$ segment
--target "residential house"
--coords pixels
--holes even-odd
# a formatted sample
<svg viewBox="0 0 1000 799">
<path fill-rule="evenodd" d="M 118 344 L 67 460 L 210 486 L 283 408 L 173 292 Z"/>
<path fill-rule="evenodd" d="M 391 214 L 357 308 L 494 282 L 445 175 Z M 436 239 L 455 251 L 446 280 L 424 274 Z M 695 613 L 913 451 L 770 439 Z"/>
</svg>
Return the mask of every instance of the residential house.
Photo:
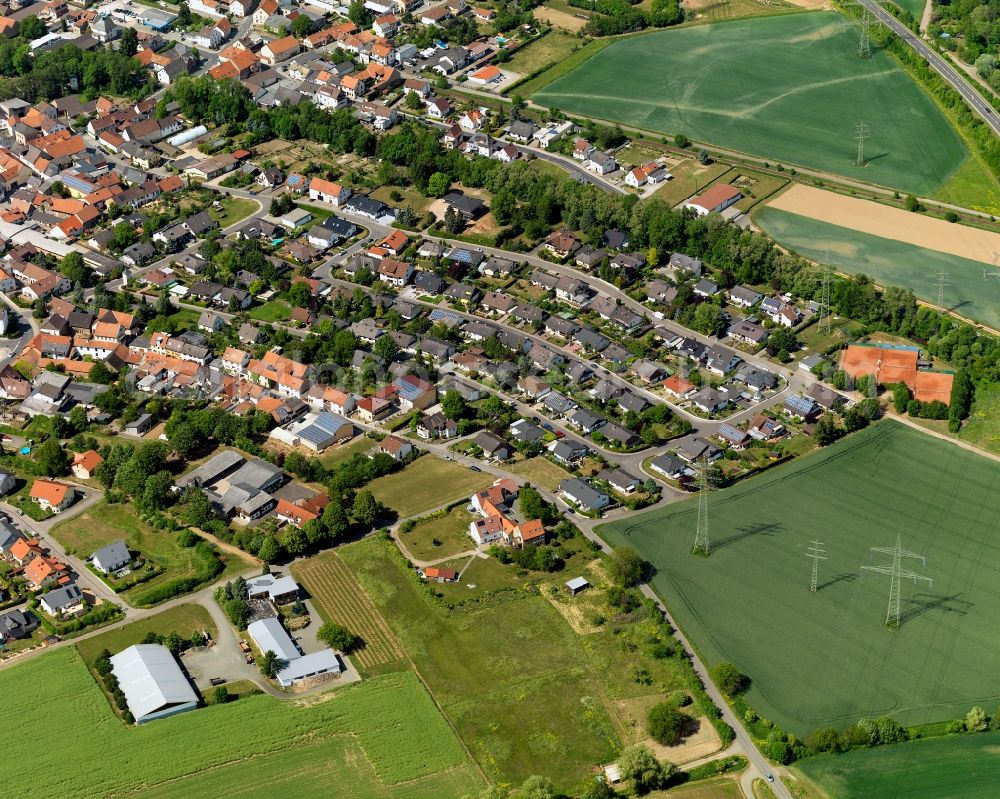
<svg viewBox="0 0 1000 799">
<path fill-rule="evenodd" d="M 600 511 L 611 503 L 610 497 L 602 492 L 595 489 L 587 482 L 577 477 L 560 482 L 559 491 L 567 501 L 586 512 Z"/>
<path fill-rule="evenodd" d="M 69 507 L 76 500 L 76 493 L 73 486 L 54 480 L 39 477 L 32 485 L 30 492 L 30 498 L 44 510 L 59 513 Z"/>
</svg>

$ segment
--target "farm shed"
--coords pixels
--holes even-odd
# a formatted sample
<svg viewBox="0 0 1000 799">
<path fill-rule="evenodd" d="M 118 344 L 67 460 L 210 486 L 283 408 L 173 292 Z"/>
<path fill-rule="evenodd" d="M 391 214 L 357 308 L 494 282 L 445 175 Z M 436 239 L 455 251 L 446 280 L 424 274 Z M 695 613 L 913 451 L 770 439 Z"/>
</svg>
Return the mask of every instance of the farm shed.
<svg viewBox="0 0 1000 799">
<path fill-rule="evenodd" d="M 173 656 L 167 648 L 158 644 L 139 644 L 130 647 L 111 657 L 112 671 L 126 697 L 127 705 L 137 724 L 142 724 L 155 719 L 168 717 L 197 707 L 198 698 Z"/>
</svg>

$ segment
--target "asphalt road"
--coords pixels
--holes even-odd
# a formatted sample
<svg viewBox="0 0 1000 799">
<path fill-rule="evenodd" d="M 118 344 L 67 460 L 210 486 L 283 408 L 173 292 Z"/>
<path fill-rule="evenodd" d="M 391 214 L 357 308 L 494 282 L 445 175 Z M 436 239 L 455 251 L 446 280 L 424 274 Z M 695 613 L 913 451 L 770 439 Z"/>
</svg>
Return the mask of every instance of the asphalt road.
<svg viewBox="0 0 1000 799">
<path fill-rule="evenodd" d="M 876 0 L 859 0 L 857 1 L 918 53 L 929 65 L 937 73 L 953 88 L 960 94 L 972 110 L 983 119 L 996 135 L 1000 135 L 1000 121 L 989 104 L 982 97 L 962 76 L 959 71 L 941 56 L 921 38 L 880 5 Z"/>
</svg>

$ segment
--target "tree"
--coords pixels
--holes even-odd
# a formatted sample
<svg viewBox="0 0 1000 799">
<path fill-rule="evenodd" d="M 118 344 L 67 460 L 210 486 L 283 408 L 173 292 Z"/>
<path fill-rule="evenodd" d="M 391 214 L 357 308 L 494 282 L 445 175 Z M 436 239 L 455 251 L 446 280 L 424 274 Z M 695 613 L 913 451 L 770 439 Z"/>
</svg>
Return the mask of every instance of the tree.
<svg viewBox="0 0 1000 799">
<path fill-rule="evenodd" d="M 613 788 L 609 785 L 607 781 L 601 777 L 593 777 L 581 797 L 581 799 L 614 799 L 617 795 Z"/>
<path fill-rule="evenodd" d="M 273 562 L 279 556 L 280 548 L 274 537 L 268 536 L 262 542 L 257 554 L 260 559 L 268 563 Z"/>
<path fill-rule="evenodd" d="M 974 706 L 967 714 L 965 722 L 966 729 L 970 732 L 981 732 L 987 730 L 988 724 L 986 715 L 982 708 L 978 706 Z"/>
<path fill-rule="evenodd" d="M 258 663 L 261 674 L 269 678 L 274 678 L 281 664 L 279 657 L 274 651 L 268 649 L 260 658 Z"/>
<path fill-rule="evenodd" d="M 298 555 L 305 551 L 308 541 L 304 532 L 294 525 L 288 525 L 284 531 L 282 531 L 280 539 L 281 547 L 288 553 L 293 556 Z"/>
<path fill-rule="evenodd" d="M 167 433 L 171 446 L 178 455 L 186 458 L 197 452 L 200 447 L 204 445 L 203 439 L 195 429 L 193 425 L 186 421 L 180 421 L 173 425 L 170 420 L 167 425 Z"/>
<path fill-rule="evenodd" d="M 222 685 L 215 688 L 214 695 L 214 702 L 219 705 L 228 703 L 230 699 L 230 695 L 225 685 Z"/>
<path fill-rule="evenodd" d="M 395 340 L 391 335 L 386 334 L 381 336 L 376 340 L 372 350 L 374 354 L 386 361 L 391 361 L 399 354 L 399 347 Z"/>
<path fill-rule="evenodd" d="M 157 510 L 164 508 L 172 499 L 171 488 L 173 484 L 173 476 L 169 471 L 163 470 L 148 477 L 142 493 L 141 504 L 144 509 Z"/>
<path fill-rule="evenodd" d="M 304 282 L 296 282 L 289 288 L 288 295 L 288 299 L 289 303 L 296 307 L 303 308 L 308 307 L 312 297 L 312 293 L 308 284 Z"/>
<path fill-rule="evenodd" d="M 137 51 L 138 44 L 136 31 L 129 27 L 125 27 L 122 31 L 119 43 L 119 52 L 126 56 L 130 57 L 134 56 Z"/>
<path fill-rule="evenodd" d="M 339 651 L 347 653 L 354 649 L 362 641 L 359 637 L 349 630 L 341 625 L 329 622 L 322 625 L 316 633 L 318 639 L 322 641 L 332 648 Z"/>
<path fill-rule="evenodd" d="M 440 172 L 435 172 L 428 178 L 427 189 L 427 194 L 436 197 L 441 197 L 448 192 L 451 180 L 447 174 Z"/>
<path fill-rule="evenodd" d="M 33 452 L 35 463 L 42 474 L 52 477 L 64 474 L 69 463 L 69 454 L 61 446 L 57 438 L 48 438 Z"/>
<path fill-rule="evenodd" d="M 552 782 L 549 778 L 537 775 L 533 775 L 528 777 L 517 791 L 515 791 L 513 799 L 553 799 L 556 795 L 554 786 Z"/>
<path fill-rule="evenodd" d="M 113 383 L 117 378 L 117 374 L 110 369 L 103 361 L 96 361 L 91 368 L 88 374 L 88 378 L 90 382 L 107 385 Z"/>
<path fill-rule="evenodd" d="M 361 29 L 365 29 L 371 25 L 373 18 L 372 12 L 366 8 L 362 0 L 352 0 L 349 7 L 348 14 L 348 18 L 353 22 Z"/>
<path fill-rule="evenodd" d="M 907 385 L 902 382 L 898 382 L 893 389 L 893 403 L 895 411 L 899 414 L 905 413 L 910 399 L 910 391 Z"/>
<path fill-rule="evenodd" d="M 614 551 L 611 557 L 609 567 L 609 575 L 615 584 L 626 588 L 633 587 L 643 582 L 648 574 L 649 568 L 648 562 L 644 560 L 632 549 L 628 547 L 620 547 Z"/>
<path fill-rule="evenodd" d="M 980 76 L 985 79 L 989 79 L 998 66 L 998 61 L 997 57 L 989 53 L 984 53 L 975 60 L 975 69 Z"/>
<path fill-rule="evenodd" d="M 406 94 L 404 103 L 407 108 L 411 110 L 417 110 L 421 108 L 422 104 L 419 93 L 415 91 L 411 91 Z"/>
<path fill-rule="evenodd" d="M 449 419 L 457 421 L 463 418 L 467 412 L 467 406 L 465 400 L 458 391 L 450 390 L 445 393 L 441 403 L 441 409 L 444 416 Z"/>
<path fill-rule="evenodd" d="M 379 510 L 379 506 L 370 490 L 361 490 L 356 494 L 352 509 L 352 515 L 356 521 L 366 527 L 373 526 L 377 518 Z"/>
<path fill-rule="evenodd" d="M 827 446 L 835 442 L 839 436 L 839 432 L 836 426 L 833 416 L 827 413 L 822 415 L 818 421 L 815 429 L 815 433 L 817 442 L 820 446 Z"/>
<path fill-rule="evenodd" d="M 178 5 L 177 23 L 182 27 L 186 27 L 192 24 L 192 16 L 188 4 L 183 2 Z"/>
<path fill-rule="evenodd" d="M 691 326 L 697 331 L 707 335 L 717 335 L 721 330 L 724 323 L 721 308 L 711 303 L 703 302 L 696 307 L 692 320 Z"/>
<path fill-rule="evenodd" d="M 292 34 L 298 38 L 303 39 L 311 33 L 312 29 L 312 21 L 306 14 L 301 14 L 292 22 Z"/>
<path fill-rule="evenodd" d="M 654 705 L 647 714 L 647 728 L 650 736 L 659 743 L 666 746 L 674 746 L 681 742 L 686 727 L 690 719 L 685 713 L 681 712 L 673 702 L 666 701 Z"/>
<path fill-rule="evenodd" d="M 799 343 L 796 335 L 790 328 L 780 327 L 770 331 L 766 344 L 767 353 L 773 357 L 777 355 L 781 352 L 789 353 L 798 349 Z"/>
<path fill-rule="evenodd" d="M 523 516 L 527 519 L 544 519 L 548 515 L 547 510 L 547 504 L 536 489 L 526 484 L 519 492 L 518 501 Z"/>
<path fill-rule="evenodd" d="M 88 274 L 88 270 L 83 260 L 82 256 L 79 252 L 73 251 L 63 257 L 59 264 L 59 272 L 73 283 L 82 285 L 86 281 Z"/>
<path fill-rule="evenodd" d="M 717 665 L 711 669 L 711 675 L 713 680 L 722 692 L 729 697 L 734 697 L 745 691 L 749 684 L 749 679 L 736 668 L 732 663 L 725 662 Z"/>
<path fill-rule="evenodd" d="M 690 142 L 688 138 L 683 134 L 678 133 L 674 137 L 674 145 L 680 148 L 685 148 L 689 146 Z"/>
<path fill-rule="evenodd" d="M 672 766 L 668 764 L 666 768 L 659 763 L 651 750 L 646 745 L 638 744 L 627 748 L 622 752 L 618 760 L 619 771 L 622 778 L 633 782 L 634 789 L 637 794 L 642 795 L 662 787 L 672 770 Z"/>
</svg>

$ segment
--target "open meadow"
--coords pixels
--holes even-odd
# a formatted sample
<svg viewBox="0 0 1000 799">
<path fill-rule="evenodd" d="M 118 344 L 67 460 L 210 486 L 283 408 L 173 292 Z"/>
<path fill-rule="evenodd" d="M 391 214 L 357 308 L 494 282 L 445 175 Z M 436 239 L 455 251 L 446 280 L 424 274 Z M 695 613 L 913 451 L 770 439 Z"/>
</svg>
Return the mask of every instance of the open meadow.
<svg viewBox="0 0 1000 799">
<path fill-rule="evenodd" d="M 896 745 L 857 750 L 845 754 L 810 758 L 793 767 L 819 787 L 832 799 L 846 799 L 863 796 L 867 799 L 906 799 L 920 796 L 956 799 L 984 799 L 995 796 L 1000 775 L 1000 733 L 988 733 L 921 740 Z"/>
<path fill-rule="evenodd" d="M 993 566 L 1000 557 L 1000 510 L 993 499 L 1000 469 L 998 464 L 890 421 L 882 421 L 829 447 L 714 494 L 710 499 L 711 557 L 690 554 L 697 521 L 696 499 L 602 526 L 599 531 L 613 546 L 631 545 L 658 568 L 651 583 L 710 664 L 731 660 L 753 680 L 746 699 L 759 713 L 789 731 L 802 735 L 822 726 L 846 727 L 864 716 L 890 715 L 907 725 L 963 716 L 974 703 L 992 709 L 1000 702 L 994 667 L 1000 648 L 993 629 L 1000 610 L 1000 577 Z M 901 630 L 884 627 L 890 578 L 861 570 L 861 566 L 891 563 L 891 555 L 870 552 L 868 548 L 892 546 L 899 532 L 905 549 L 927 556 L 926 566 L 912 559 L 906 565 L 933 578 L 933 585 L 903 583 Z M 828 559 L 821 563 L 818 593 L 810 594 L 807 548 L 814 537 L 822 541 Z"/>
<path fill-rule="evenodd" d="M 532 774 L 543 773 L 564 789 L 575 783 L 590 766 L 612 758 L 618 744 L 612 725 L 601 704 L 599 685 L 588 667 L 579 661 L 579 646 L 573 632 L 544 599 L 526 596 L 467 613 L 447 617 L 436 612 L 390 550 L 395 546 L 381 539 L 369 539 L 340 549 L 342 556 L 389 623 L 441 707 L 489 777 L 518 784 Z"/>
<path fill-rule="evenodd" d="M 58 719 L 60 729 L 76 731 L 41 746 L 24 746 L 23 726 L 7 724 L 0 733 L 0 742 L 10 751 L 19 751 L 16 767 L 11 759 L 3 773 L 6 795 L 22 798 L 157 797 L 230 796 L 245 799 L 295 795 L 371 799 L 434 799 L 476 791 L 483 783 L 448 726 L 415 676 L 405 673 L 389 675 L 344 688 L 304 706 L 259 694 L 224 705 L 214 705 L 134 728 L 118 721 L 76 650 L 67 647 L 0 672 L 0 690 L 6 698 L 4 708 L 9 719 L 43 718 Z"/>
<path fill-rule="evenodd" d="M 401 519 L 423 513 L 471 494 L 491 484 L 495 478 L 487 473 L 473 471 L 452 461 L 447 461 L 432 455 L 424 455 L 399 472 L 378 478 L 367 485 L 378 502 L 395 511 Z"/>
<path fill-rule="evenodd" d="M 946 308 L 966 318 L 1000 330 L 1000 278 L 984 278 L 984 272 L 998 272 L 993 265 L 896 240 L 873 235 L 776 208 L 762 207 L 754 213 L 754 220 L 780 244 L 814 261 L 831 263 L 838 271 L 848 274 L 864 273 L 880 284 L 910 288 L 919 299 L 936 304 L 940 271 L 947 273 L 943 297 Z"/>
<path fill-rule="evenodd" d="M 534 102 L 563 110 L 671 135 L 680 133 L 696 140 L 929 196 L 942 186 L 969 156 L 964 144 L 932 99 L 881 50 L 870 59 L 856 58 L 857 33 L 845 18 L 830 11 L 750 19 L 657 32 L 616 41 L 570 72 L 532 87 Z M 862 121 L 859 109 L 865 109 L 867 166 L 856 166 L 855 126 Z"/>
</svg>

